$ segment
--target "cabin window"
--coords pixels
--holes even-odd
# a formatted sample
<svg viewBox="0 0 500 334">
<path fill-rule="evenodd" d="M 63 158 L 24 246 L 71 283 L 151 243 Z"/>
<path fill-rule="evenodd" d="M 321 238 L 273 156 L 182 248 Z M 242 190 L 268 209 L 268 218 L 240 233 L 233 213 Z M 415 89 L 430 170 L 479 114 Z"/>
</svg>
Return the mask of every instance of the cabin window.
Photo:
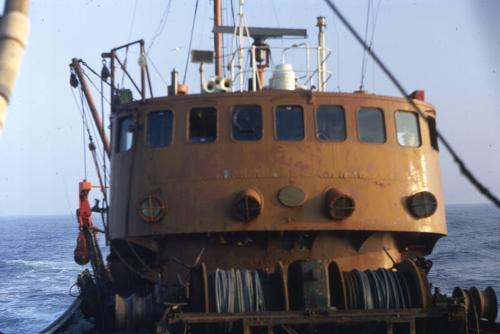
<svg viewBox="0 0 500 334">
<path fill-rule="evenodd" d="M 238 105 L 234 107 L 232 114 L 232 133 L 235 140 L 251 141 L 255 141 L 261 139 L 262 135 L 262 114 L 261 107 L 257 105 Z"/>
<path fill-rule="evenodd" d="M 282 140 L 300 140 L 304 139 L 304 122 L 303 111 L 302 107 L 298 106 L 278 106 L 275 113 L 276 119 L 276 129 L 277 139 Z"/>
<path fill-rule="evenodd" d="M 215 142 L 216 138 L 217 130 L 217 112 L 215 108 L 208 107 L 210 108 L 195 108 L 190 110 L 189 117 L 189 141 L 192 143 L 208 143 Z"/>
<path fill-rule="evenodd" d="M 375 143 L 383 143 L 386 141 L 386 137 L 383 111 L 379 109 L 375 108 L 361 108 L 358 112 L 358 124 L 359 138 L 362 142 Z"/>
<path fill-rule="evenodd" d="M 118 138 L 117 152 L 122 152 L 130 150 L 132 146 L 133 142 L 134 129 L 133 128 L 134 119 L 132 115 L 119 119 L 118 132 Z"/>
<path fill-rule="evenodd" d="M 339 106 L 319 106 L 316 111 L 316 123 L 317 138 L 322 141 L 342 141 L 346 139 L 345 118 L 344 109 Z"/>
<path fill-rule="evenodd" d="M 418 117 L 416 113 L 412 112 L 397 111 L 395 114 L 397 137 L 398 143 L 403 146 L 410 147 L 418 147 L 421 145 L 421 141 L 418 121 Z"/>
<path fill-rule="evenodd" d="M 161 111 L 151 112 L 148 114 L 147 125 L 147 146 L 154 147 L 160 147 L 165 146 L 171 144 L 172 140 L 173 126 L 173 113 L 169 110 Z"/>
<path fill-rule="evenodd" d="M 428 116 L 427 119 L 428 128 L 429 128 L 430 141 L 432 148 L 436 150 L 437 151 L 439 151 L 438 142 L 438 136 L 437 131 L 435 118 Z"/>
</svg>

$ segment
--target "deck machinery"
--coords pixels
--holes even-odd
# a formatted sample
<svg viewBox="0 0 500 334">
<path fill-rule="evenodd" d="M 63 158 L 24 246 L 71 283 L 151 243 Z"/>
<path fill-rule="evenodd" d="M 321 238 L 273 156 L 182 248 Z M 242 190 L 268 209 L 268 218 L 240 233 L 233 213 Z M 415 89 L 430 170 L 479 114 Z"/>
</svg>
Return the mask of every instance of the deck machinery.
<svg viewBox="0 0 500 334">
<path fill-rule="evenodd" d="M 141 329 L 159 333 L 464 333 L 495 328 L 496 298 L 492 289 L 456 289 L 451 297 L 432 290 L 426 276 L 433 263 L 424 258 L 447 232 L 439 166 L 435 108 L 426 102 L 423 90 L 401 98 L 368 94 L 364 91 L 341 93 L 325 91 L 328 74 L 325 64 L 329 53 L 324 38 L 325 18 L 318 18 L 319 46 L 296 45 L 282 49 L 282 64 L 271 66 L 271 49 L 265 40 L 290 34 L 305 35 L 303 30 L 223 27 L 215 20 L 216 52 L 193 52 L 193 58 L 200 64 L 200 93 L 189 95 L 187 85 L 179 84 L 174 70 L 168 96 L 153 97 L 142 40 L 103 53 L 103 80 L 111 86 L 111 145 L 97 115 L 93 112 L 111 163 L 111 187 L 106 232 L 110 247 L 106 270 L 98 270 L 99 283 L 86 272 L 79 277 L 83 314 L 95 318 L 102 331 Z M 250 67 L 246 74 L 236 61 L 228 61 L 229 75 L 224 77 L 220 63 L 220 33 L 235 32 L 240 38 L 253 37 L 255 42 L 244 51 L 241 43 L 234 56 L 250 56 Z M 317 69 L 300 72 L 290 65 L 284 53 L 293 48 L 317 52 Z M 118 56 L 121 49 L 140 46 L 140 79 L 134 81 Z M 71 65 L 75 85 L 80 84 L 95 112 L 79 59 L 74 59 Z M 123 70 L 140 96 L 134 100 L 131 90 L 116 87 L 115 76 L 118 69 Z M 204 80 L 204 64 L 215 58 L 217 67 L 214 78 Z M 90 187 L 79 194 L 84 203 Z M 90 243 L 90 253 L 99 251 Z"/>
</svg>

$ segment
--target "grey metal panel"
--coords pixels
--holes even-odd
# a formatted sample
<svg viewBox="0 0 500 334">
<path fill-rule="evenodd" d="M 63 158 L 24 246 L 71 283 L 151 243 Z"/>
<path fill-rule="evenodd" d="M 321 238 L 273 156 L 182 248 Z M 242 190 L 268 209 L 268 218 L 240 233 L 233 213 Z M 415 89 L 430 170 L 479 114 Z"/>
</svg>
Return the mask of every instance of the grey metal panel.
<svg viewBox="0 0 500 334">
<path fill-rule="evenodd" d="M 300 37 L 307 38 L 307 29 L 299 29 L 277 28 L 267 28 L 253 27 L 249 27 L 248 32 L 252 38 L 253 37 L 278 38 L 287 36 L 290 37 Z M 236 31 L 238 31 L 238 27 L 230 26 L 216 26 L 213 31 L 216 33 L 225 33 L 232 34 Z M 244 29 L 244 36 L 247 32 L 247 29 Z"/>
</svg>

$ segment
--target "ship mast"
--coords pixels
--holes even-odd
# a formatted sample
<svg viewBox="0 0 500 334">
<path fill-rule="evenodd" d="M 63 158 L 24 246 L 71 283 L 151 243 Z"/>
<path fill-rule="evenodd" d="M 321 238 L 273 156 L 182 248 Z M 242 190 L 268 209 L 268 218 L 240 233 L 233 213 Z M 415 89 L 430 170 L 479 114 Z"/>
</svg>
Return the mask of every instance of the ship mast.
<svg viewBox="0 0 500 334">
<path fill-rule="evenodd" d="M 223 68 L 222 59 L 222 33 L 217 31 L 217 29 L 214 29 L 214 38 L 215 60 L 215 75 L 218 77 L 222 77 L 222 66 Z M 222 26 L 221 2 L 221 0 L 214 0 L 214 28 Z"/>
</svg>

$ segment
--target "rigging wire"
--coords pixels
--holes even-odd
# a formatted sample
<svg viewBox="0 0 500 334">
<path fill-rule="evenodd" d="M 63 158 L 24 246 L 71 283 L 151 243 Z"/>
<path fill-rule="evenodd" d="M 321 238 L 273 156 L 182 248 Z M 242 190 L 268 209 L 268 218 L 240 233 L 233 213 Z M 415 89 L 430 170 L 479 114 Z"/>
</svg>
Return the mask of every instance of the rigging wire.
<svg viewBox="0 0 500 334">
<path fill-rule="evenodd" d="M 105 97 L 104 98 L 103 90 L 98 88 L 97 86 L 92 80 L 86 73 L 87 72 L 82 71 L 85 76 L 91 84 L 108 104 L 111 106 L 111 102 Z M 102 77 L 101 80 L 102 81 L 103 81 Z"/>
<path fill-rule="evenodd" d="M 151 40 L 151 42 L 146 52 L 146 56 L 148 56 L 150 51 L 154 44 L 157 38 L 162 34 L 165 27 L 168 19 L 168 15 L 170 11 L 170 8 L 172 0 L 169 0 L 166 6 L 154 35 Z"/>
<path fill-rule="evenodd" d="M 272 7 L 271 5 L 273 11 L 274 17 L 278 26 L 278 28 L 281 28 L 281 25 L 279 20 L 278 13 L 276 8 L 275 1 L 273 0 L 271 2 Z M 284 47 L 284 40 L 282 39 L 280 39 L 281 47 Z"/>
<path fill-rule="evenodd" d="M 401 94 L 405 97 L 408 103 L 425 119 L 427 119 L 424 113 L 409 95 L 398 79 L 394 75 L 376 54 L 363 40 L 359 34 L 331 0 L 324 0 L 325 2 L 358 42 L 360 43 L 384 73 L 396 87 Z M 458 166 L 460 171 L 464 176 L 477 190 L 481 194 L 491 201 L 497 208 L 500 208 L 500 199 L 490 192 L 488 188 L 486 188 L 468 168 L 462 159 L 451 146 L 445 137 L 436 128 L 436 133 L 438 138 L 452 157 Z"/>
<path fill-rule="evenodd" d="M 199 2 L 199 0 L 196 0 L 196 1 L 193 18 L 192 23 L 191 32 L 188 50 L 188 55 L 187 55 L 185 67 L 183 79 L 183 84 L 186 84 L 186 79 L 188 71 L 189 66 L 190 55 L 191 51 L 195 25 L 196 21 L 197 13 Z"/>
<path fill-rule="evenodd" d="M 363 90 L 364 82 L 364 78 L 366 73 L 367 57 L 367 51 L 364 47 L 363 49 L 363 53 L 361 71 L 361 75 L 360 86 L 359 90 L 361 91 Z M 370 15 L 372 0 L 368 0 L 367 3 L 366 21 L 365 26 L 364 39 L 365 43 L 368 43 L 369 23 L 370 23 Z M 371 47 L 371 43 L 369 43 L 369 47 Z"/>
<path fill-rule="evenodd" d="M 128 39 L 127 37 L 127 42 L 129 42 L 131 41 L 131 37 L 133 32 L 133 30 L 135 23 L 136 13 L 137 9 L 137 5 L 138 1 L 136 0 L 135 0 L 133 9 L 131 22 L 129 30 Z"/>
<path fill-rule="evenodd" d="M 127 42 L 130 42 L 134 26 L 135 22 L 136 13 L 137 5 L 138 0 L 135 0 L 133 9 L 131 22 L 128 35 Z M 129 49 L 128 45 L 125 50 L 124 65 L 124 67 L 126 67 L 128 58 Z M 125 75 L 126 74 L 122 73 L 121 84 L 122 87 L 124 83 L 124 81 Z"/>
<path fill-rule="evenodd" d="M 373 49 L 374 48 L 375 36 L 376 27 L 378 22 L 378 16 L 380 9 L 382 0 L 379 0 L 378 4 L 372 12 L 373 13 L 372 22 L 372 26 L 371 43 L 370 47 Z M 372 62 L 372 91 L 375 91 L 375 71 L 376 67 L 374 62 Z"/>
<path fill-rule="evenodd" d="M 334 20 L 332 24 L 336 39 L 336 46 L 337 62 L 336 60 L 337 73 L 336 77 L 337 81 L 337 91 L 341 93 L 341 70 L 340 61 L 341 57 L 340 48 L 340 33 L 335 21 Z"/>
<path fill-rule="evenodd" d="M 148 61 L 148 64 L 151 64 L 153 68 L 157 74 L 164 84 L 168 86 L 168 83 L 161 73 L 161 72 L 157 67 L 150 57 L 146 54 L 146 57 Z"/>
</svg>

